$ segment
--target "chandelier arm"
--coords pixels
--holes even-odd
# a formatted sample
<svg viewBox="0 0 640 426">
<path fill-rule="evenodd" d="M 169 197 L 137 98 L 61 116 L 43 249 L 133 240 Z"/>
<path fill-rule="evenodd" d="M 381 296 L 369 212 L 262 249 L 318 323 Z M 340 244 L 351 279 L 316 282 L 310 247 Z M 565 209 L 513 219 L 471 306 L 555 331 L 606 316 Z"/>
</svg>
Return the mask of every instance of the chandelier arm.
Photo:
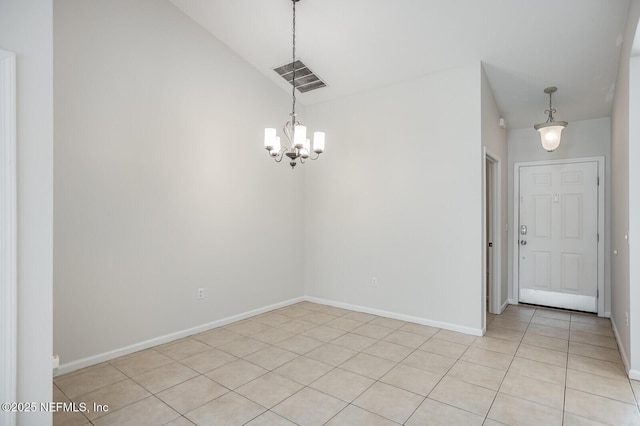
<svg viewBox="0 0 640 426">
<path fill-rule="evenodd" d="M 308 158 L 311 160 L 316 160 L 320 157 L 320 153 L 315 153 L 313 150 L 312 152 L 316 154 L 315 159 L 311 154 L 311 152 Z"/>
<path fill-rule="evenodd" d="M 278 153 L 276 156 L 273 156 L 274 160 L 278 163 L 281 162 L 284 156 L 285 151 L 286 153 L 286 148 L 282 148 Z"/>
<path fill-rule="evenodd" d="M 293 142 L 294 130 L 296 123 L 292 117 L 292 122 L 286 122 L 284 126 L 283 127 L 283 131 L 289 143 L 289 147 L 293 147 Z"/>
</svg>

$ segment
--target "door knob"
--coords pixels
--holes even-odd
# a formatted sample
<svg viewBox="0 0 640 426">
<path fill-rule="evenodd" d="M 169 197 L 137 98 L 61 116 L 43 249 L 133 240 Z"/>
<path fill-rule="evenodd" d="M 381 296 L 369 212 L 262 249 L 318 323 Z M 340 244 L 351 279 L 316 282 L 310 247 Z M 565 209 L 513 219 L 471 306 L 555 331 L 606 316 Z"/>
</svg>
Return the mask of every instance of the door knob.
<svg viewBox="0 0 640 426">
<path fill-rule="evenodd" d="M 527 244 L 526 240 L 522 240 L 521 239 L 520 244 L 524 246 L 525 245 Z"/>
</svg>

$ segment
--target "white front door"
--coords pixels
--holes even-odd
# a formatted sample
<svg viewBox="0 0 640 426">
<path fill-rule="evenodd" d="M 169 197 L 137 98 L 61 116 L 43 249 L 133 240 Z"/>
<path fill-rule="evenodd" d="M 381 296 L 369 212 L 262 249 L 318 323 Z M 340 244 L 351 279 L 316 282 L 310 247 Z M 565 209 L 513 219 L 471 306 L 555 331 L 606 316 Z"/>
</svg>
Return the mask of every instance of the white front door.
<svg viewBox="0 0 640 426">
<path fill-rule="evenodd" d="M 519 302 L 593 312 L 597 312 L 598 254 L 598 162 L 587 162 L 533 166 L 523 166 L 519 168 L 520 196 L 518 237 L 519 249 Z"/>
</svg>

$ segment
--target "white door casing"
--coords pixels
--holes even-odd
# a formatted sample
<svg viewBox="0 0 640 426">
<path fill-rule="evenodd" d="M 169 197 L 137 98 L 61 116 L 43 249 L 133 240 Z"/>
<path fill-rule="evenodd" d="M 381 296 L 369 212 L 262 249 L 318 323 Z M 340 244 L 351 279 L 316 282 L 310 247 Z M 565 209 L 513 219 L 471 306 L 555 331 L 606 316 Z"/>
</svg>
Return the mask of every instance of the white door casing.
<svg viewBox="0 0 640 426">
<path fill-rule="evenodd" d="M 17 356 L 17 226 L 16 121 L 16 59 L 15 54 L 0 49 L 0 349 L 0 402 L 16 402 L 17 390 L 16 386 Z M 0 424 L 10 426 L 16 424 L 16 413 L 9 410 L 1 410 L 0 415 Z"/>
<path fill-rule="evenodd" d="M 483 214 L 483 253 L 483 292 L 483 325 L 484 323 L 484 313 L 487 309 L 490 313 L 498 314 L 502 312 L 506 306 L 506 302 L 503 302 L 501 260 L 502 241 L 503 237 L 501 207 L 502 203 L 501 190 L 501 159 L 483 146 L 484 157 L 483 162 L 483 174 L 485 181 L 482 186 Z M 487 273 L 490 273 L 488 289 L 486 283 Z M 489 253 L 488 245 L 489 241 L 493 243 Z"/>
<path fill-rule="evenodd" d="M 486 230 L 486 285 L 487 291 L 486 300 L 487 298 L 489 312 L 492 312 L 491 296 L 493 289 L 491 283 L 493 279 L 493 229 L 492 204 L 493 200 L 492 185 L 493 181 L 491 163 L 489 159 L 485 159 L 486 172 L 485 181 L 486 191 L 485 200 L 486 206 L 485 210 L 486 218 L 485 222 Z"/>
<path fill-rule="evenodd" d="M 519 302 L 529 303 L 598 313 L 598 286 L 599 204 L 598 200 L 599 186 L 599 165 L 597 161 L 523 166 L 519 167 L 519 219 L 517 227 Z"/>
</svg>

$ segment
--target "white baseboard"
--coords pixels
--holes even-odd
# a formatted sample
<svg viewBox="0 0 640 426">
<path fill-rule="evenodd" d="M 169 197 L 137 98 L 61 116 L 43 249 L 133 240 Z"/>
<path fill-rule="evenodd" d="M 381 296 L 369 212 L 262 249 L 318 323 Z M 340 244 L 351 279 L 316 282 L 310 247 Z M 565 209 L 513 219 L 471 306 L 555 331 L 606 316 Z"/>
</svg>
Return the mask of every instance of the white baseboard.
<svg viewBox="0 0 640 426">
<path fill-rule="evenodd" d="M 501 306 L 500 308 L 500 312 L 498 313 L 502 314 L 505 310 L 509 304 L 511 304 L 510 300 L 506 300 Z"/>
<path fill-rule="evenodd" d="M 635 379 L 636 380 L 640 380 L 640 372 L 636 370 L 630 370 L 630 364 L 620 338 L 615 322 L 613 317 L 610 317 L 610 322 L 611 320 L 612 327 L 617 344 L 618 350 L 621 355 L 625 369 L 628 374 L 629 378 Z M 632 377 L 632 372 L 635 376 L 637 377 Z"/>
<path fill-rule="evenodd" d="M 638 380 L 640 380 L 640 370 L 635 370 L 631 369 L 630 371 L 629 369 L 628 375 L 629 379 Z"/>
<path fill-rule="evenodd" d="M 483 336 L 485 330 L 462 326 L 455 324 L 381 310 L 324 299 L 307 296 L 303 296 L 249 311 L 176 332 L 154 338 L 148 340 L 67 363 L 63 363 L 54 371 L 54 376 L 58 376 L 142 350 L 195 334 L 203 332 L 264 313 L 303 301 L 307 301 L 376 315 L 463 333 L 478 336 Z M 504 310 L 506 303 L 502 309 Z"/>
<path fill-rule="evenodd" d="M 507 304 L 518 305 L 519 303 L 518 299 L 508 299 Z"/>
<path fill-rule="evenodd" d="M 124 347 L 60 365 L 54 372 L 54 376 L 60 375 L 126 355 L 175 340 L 226 325 L 230 323 L 248 318 L 276 309 L 287 306 L 306 300 L 303 296 L 296 298 L 259 308 L 239 314 L 224 318 L 194 327 L 165 335 Z"/>
<path fill-rule="evenodd" d="M 371 308 L 334 301 L 320 298 L 305 296 L 304 299 L 311 302 L 347 309 L 371 314 L 394 319 L 426 325 L 430 326 L 477 336 L 483 336 L 483 330 L 479 328 L 474 328 L 462 326 L 455 324 L 448 323 L 417 317 L 380 310 Z"/>
</svg>

